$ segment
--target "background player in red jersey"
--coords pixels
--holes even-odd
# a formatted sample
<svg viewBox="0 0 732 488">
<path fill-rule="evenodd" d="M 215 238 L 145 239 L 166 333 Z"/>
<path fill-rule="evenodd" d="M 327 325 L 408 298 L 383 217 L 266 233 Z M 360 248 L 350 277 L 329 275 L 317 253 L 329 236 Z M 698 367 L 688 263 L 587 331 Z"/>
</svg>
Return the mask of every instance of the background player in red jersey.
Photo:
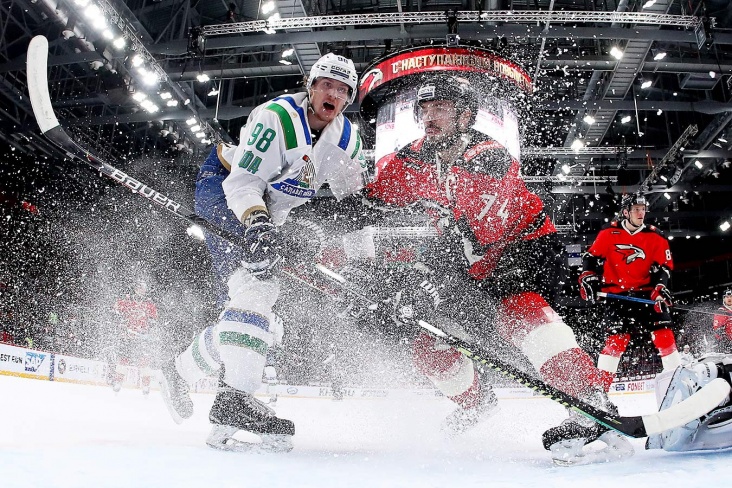
<svg viewBox="0 0 732 488">
<path fill-rule="evenodd" d="M 447 316 L 476 334 L 496 332 L 505 342 L 521 351 L 546 382 L 572 395 L 589 401 L 601 408 L 614 409 L 603 390 L 600 374 L 589 355 L 579 347 L 572 331 L 551 306 L 557 290 L 560 245 L 556 237 L 556 229 L 544 211 L 542 200 L 527 189 L 520 175 L 520 164 L 502 145 L 472 127 L 478 110 L 479 98 L 468 80 L 452 76 L 440 75 L 429 79 L 418 88 L 414 115 L 424 124 L 425 136 L 407 145 L 396 154 L 378 162 L 375 180 L 367 188 L 367 197 L 385 204 L 430 212 L 445 240 L 427 263 L 435 268 L 434 275 L 454 284 L 441 290 L 447 300 L 458 303 Z M 492 396 L 480 382 L 472 362 L 456 350 L 423 333 L 414 342 L 413 357 L 416 366 L 447 396 L 463 408 L 462 413 L 480 413 L 487 396 Z M 544 434 L 544 445 L 559 463 L 582 457 L 582 446 L 599 438 L 626 455 L 632 453 L 632 447 L 616 434 L 577 414 L 571 414 L 569 419 Z M 495 302 L 494 329 L 474 314 L 487 301 Z M 459 262 L 451 255 L 456 250 L 463 256 Z M 463 279 L 454 277 L 457 268 Z"/>
<path fill-rule="evenodd" d="M 615 299 L 605 300 L 601 326 L 608 332 L 605 345 L 598 358 L 598 368 L 602 371 L 604 386 L 608 390 L 617 370 L 620 358 L 631 341 L 644 339 L 649 332 L 653 342 L 660 354 L 664 370 L 672 370 L 680 365 L 680 358 L 672 329 L 672 320 L 669 309 L 672 305 L 672 295 L 668 288 L 673 262 L 668 241 L 655 226 L 645 226 L 646 200 L 642 195 L 632 194 L 624 197 L 621 203 L 622 220 L 613 222 L 601 231 L 583 258 L 583 272 L 579 278 L 581 298 L 594 304 L 599 291 L 639 298 L 655 300 L 655 305 Z"/>
<path fill-rule="evenodd" d="M 732 352 L 732 289 L 728 289 L 724 291 L 723 300 L 723 305 L 718 310 L 720 313 L 715 314 L 713 318 L 713 331 L 717 344 L 717 352 L 724 353 L 728 353 Z"/>
<path fill-rule="evenodd" d="M 114 306 L 114 311 L 118 314 L 120 319 L 119 324 L 120 328 L 117 345 L 117 360 L 118 364 L 136 366 L 140 372 L 141 384 L 144 394 L 148 394 L 150 390 L 150 379 L 153 373 L 151 368 L 152 359 L 156 352 L 153 346 L 152 328 L 157 320 L 157 306 L 147 297 L 148 289 L 147 284 L 143 281 L 138 281 L 135 285 L 133 294 L 117 300 Z M 115 371 L 112 384 L 114 390 L 119 392 L 124 375 L 119 372 Z"/>
</svg>

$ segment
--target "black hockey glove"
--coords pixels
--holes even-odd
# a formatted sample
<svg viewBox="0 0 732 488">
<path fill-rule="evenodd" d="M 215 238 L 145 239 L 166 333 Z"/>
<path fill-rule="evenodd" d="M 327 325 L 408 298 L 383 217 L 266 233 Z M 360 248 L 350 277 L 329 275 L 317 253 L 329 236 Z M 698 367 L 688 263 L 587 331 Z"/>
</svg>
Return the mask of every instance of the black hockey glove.
<svg viewBox="0 0 732 488">
<path fill-rule="evenodd" d="M 277 269 L 281 261 L 280 248 L 280 241 L 277 230 L 267 213 L 263 211 L 257 211 L 248 217 L 245 223 L 246 229 L 244 233 L 245 249 L 247 256 L 244 266 L 253 274 L 264 277 L 271 276 Z"/>
<path fill-rule="evenodd" d="M 326 243 L 326 235 L 324 229 L 317 223 L 311 220 L 300 218 L 296 218 L 284 224 L 279 231 L 282 238 L 284 261 L 288 266 L 292 266 L 300 264 L 312 265 L 315 261 L 317 257 L 325 247 Z"/>
<path fill-rule="evenodd" d="M 600 290 L 600 279 L 599 275 L 591 271 L 584 271 L 579 277 L 578 281 L 580 286 L 580 295 L 583 300 L 592 303 L 596 303 L 597 294 Z"/>
<path fill-rule="evenodd" d="M 672 295 L 670 291 L 666 286 L 662 284 L 657 284 L 651 294 L 651 300 L 655 300 L 654 309 L 657 313 L 662 314 L 669 313 L 669 307 L 673 306 Z"/>
</svg>

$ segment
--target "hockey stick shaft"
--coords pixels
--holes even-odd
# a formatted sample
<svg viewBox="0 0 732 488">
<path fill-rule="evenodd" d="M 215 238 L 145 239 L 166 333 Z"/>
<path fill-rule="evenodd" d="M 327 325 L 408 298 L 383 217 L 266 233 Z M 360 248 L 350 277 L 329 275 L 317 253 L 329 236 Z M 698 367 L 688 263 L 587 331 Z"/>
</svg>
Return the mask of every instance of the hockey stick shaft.
<svg viewBox="0 0 732 488">
<path fill-rule="evenodd" d="M 730 385 L 723 379 L 715 380 L 684 401 L 666 410 L 651 415 L 626 417 L 612 414 L 599 409 L 548 384 L 542 380 L 534 377 L 501 360 L 480 346 L 450 334 L 439 328 L 422 320 L 418 320 L 415 324 L 434 336 L 440 338 L 469 358 L 494 370 L 510 378 L 542 395 L 595 420 L 609 428 L 631 437 L 643 437 L 686 424 L 709 412 L 723 401 L 730 392 Z M 344 285 L 348 281 L 333 271 L 319 265 L 318 270 L 324 273 L 327 277 L 338 285 Z M 373 306 L 374 302 L 360 293 L 354 296 L 363 300 L 366 305 Z M 351 292 L 350 288 L 345 291 Z"/>
<path fill-rule="evenodd" d="M 164 208 L 178 217 L 200 226 L 212 233 L 241 247 L 241 238 L 204 219 L 182 205 L 112 166 L 76 143 L 60 125 L 52 109 L 47 82 L 47 68 L 48 42 L 43 36 L 37 36 L 30 43 L 28 53 L 28 85 L 35 116 L 44 135 L 61 148 L 71 157 L 87 164 L 104 175 Z M 703 403 L 692 411 L 688 409 L 681 411 L 674 419 L 659 416 L 685 404 L 681 403 L 654 416 L 654 422 L 646 421 L 646 417 L 620 417 L 600 410 L 547 384 L 496 358 L 481 347 L 447 333 L 423 321 L 419 321 L 418 325 L 432 334 L 443 339 L 468 357 L 489 367 L 533 389 L 539 393 L 578 411 L 615 430 L 633 437 L 641 437 L 666 429 L 682 425 L 678 423 L 670 424 L 670 420 L 677 422 L 689 418 L 688 422 L 706 413 L 723 400 L 719 391 L 712 399 L 709 394 L 699 400 Z M 378 310 L 378 303 L 350 286 L 344 278 L 326 268 L 321 268 L 321 272 L 325 274 L 346 293 L 361 300 L 372 310 Z M 285 275 L 319 289 L 298 275 L 284 271 Z M 715 403 L 702 411 L 711 400 Z"/>
<path fill-rule="evenodd" d="M 653 305 L 657 302 L 652 300 L 640 298 L 617 294 L 601 292 L 598 292 L 597 295 L 599 297 L 615 299 Z M 674 305 L 673 308 L 679 310 L 690 312 L 700 313 L 704 314 L 713 315 L 727 315 L 732 317 L 732 314 L 728 314 L 722 311 L 712 312 L 701 310 L 682 307 Z"/>
<path fill-rule="evenodd" d="M 52 108 L 47 83 L 47 70 L 48 40 L 42 36 L 37 36 L 32 39 L 28 49 L 28 86 L 31 103 L 37 120 L 43 134 L 75 160 L 85 163 L 97 171 L 177 216 L 235 244 L 242 245 L 242 238 L 213 224 L 178 202 L 154 189 L 113 166 L 81 146 L 72 139 L 61 126 Z"/>
</svg>

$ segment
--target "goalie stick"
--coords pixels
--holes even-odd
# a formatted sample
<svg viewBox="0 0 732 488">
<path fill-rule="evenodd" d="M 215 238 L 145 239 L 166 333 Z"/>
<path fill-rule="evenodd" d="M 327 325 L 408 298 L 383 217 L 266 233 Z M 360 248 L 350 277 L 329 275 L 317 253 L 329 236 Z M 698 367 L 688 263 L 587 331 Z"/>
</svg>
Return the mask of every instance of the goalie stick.
<svg viewBox="0 0 732 488">
<path fill-rule="evenodd" d="M 621 416 L 602 411 L 529 375 L 512 365 L 496 358 L 489 352 L 470 342 L 450 334 L 424 321 L 417 321 L 415 324 L 437 337 L 441 338 L 471 359 L 487 366 L 551 399 L 579 412 L 612 429 L 631 437 L 643 437 L 683 425 L 706 414 L 723 401 L 730 391 L 730 385 L 722 379 L 715 379 L 686 400 L 662 412 L 641 416 Z M 48 88 L 47 72 L 48 40 L 42 36 L 35 36 L 29 45 L 27 57 L 27 77 L 29 93 L 35 117 L 43 134 L 72 158 L 85 163 L 102 174 L 162 207 L 178 217 L 195 224 L 237 245 L 241 245 L 242 239 L 199 216 L 184 206 L 109 164 L 74 141 L 62 127 L 54 113 Z M 379 304 L 348 284 L 344 277 L 320 265 L 319 270 L 331 279 L 339 290 L 365 303 L 370 310 L 379 310 Z M 284 270 L 285 275 L 332 297 L 332 293 L 323 290 L 310 279 L 292 271 Z"/>
</svg>

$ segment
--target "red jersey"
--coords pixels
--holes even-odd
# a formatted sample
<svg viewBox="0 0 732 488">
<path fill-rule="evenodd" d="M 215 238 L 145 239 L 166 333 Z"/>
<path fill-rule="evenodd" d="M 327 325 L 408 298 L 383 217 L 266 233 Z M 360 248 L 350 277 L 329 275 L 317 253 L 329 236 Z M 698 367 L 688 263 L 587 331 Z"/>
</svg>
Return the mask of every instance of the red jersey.
<svg viewBox="0 0 732 488">
<path fill-rule="evenodd" d="M 604 260 L 602 286 L 603 292 L 618 293 L 633 291 L 648 291 L 652 289 L 651 278 L 651 271 L 654 265 L 667 267 L 670 271 L 674 268 L 668 241 L 654 226 L 644 226 L 632 234 L 616 221 L 607 228 L 603 229 L 587 252 L 598 259 Z"/>
<path fill-rule="evenodd" d="M 406 206 L 419 201 L 428 200 L 450 210 L 462 234 L 469 242 L 464 248 L 470 267 L 470 274 L 478 280 L 489 276 L 506 246 L 521 240 L 531 240 L 557 231 L 545 213 L 542 199 L 529 191 L 521 177 L 519 162 L 510 157 L 503 146 L 476 131 L 471 131 L 471 139 L 461 156 L 447 167 L 440 167 L 432 152 L 424 150 L 424 138 L 405 146 L 398 154 L 381 159 L 377 164 L 375 181 L 366 187 L 367 196 L 395 206 Z"/>
<path fill-rule="evenodd" d="M 115 305 L 115 310 L 119 312 L 123 319 L 125 327 L 133 333 L 143 334 L 148 333 L 151 325 L 151 321 L 157 318 L 157 310 L 155 305 L 152 301 L 143 299 L 138 300 L 128 297 L 117 301 Z"/>
<path fill-rule="evenodd" d="M 727 339 L 732 339 L 732 310 L 724 306 L 723 306 L 718 309 L 721 313 L 713 315 L 713 330 L 716 338 L 721 338 L 726 335 Z"/>
</svg>

